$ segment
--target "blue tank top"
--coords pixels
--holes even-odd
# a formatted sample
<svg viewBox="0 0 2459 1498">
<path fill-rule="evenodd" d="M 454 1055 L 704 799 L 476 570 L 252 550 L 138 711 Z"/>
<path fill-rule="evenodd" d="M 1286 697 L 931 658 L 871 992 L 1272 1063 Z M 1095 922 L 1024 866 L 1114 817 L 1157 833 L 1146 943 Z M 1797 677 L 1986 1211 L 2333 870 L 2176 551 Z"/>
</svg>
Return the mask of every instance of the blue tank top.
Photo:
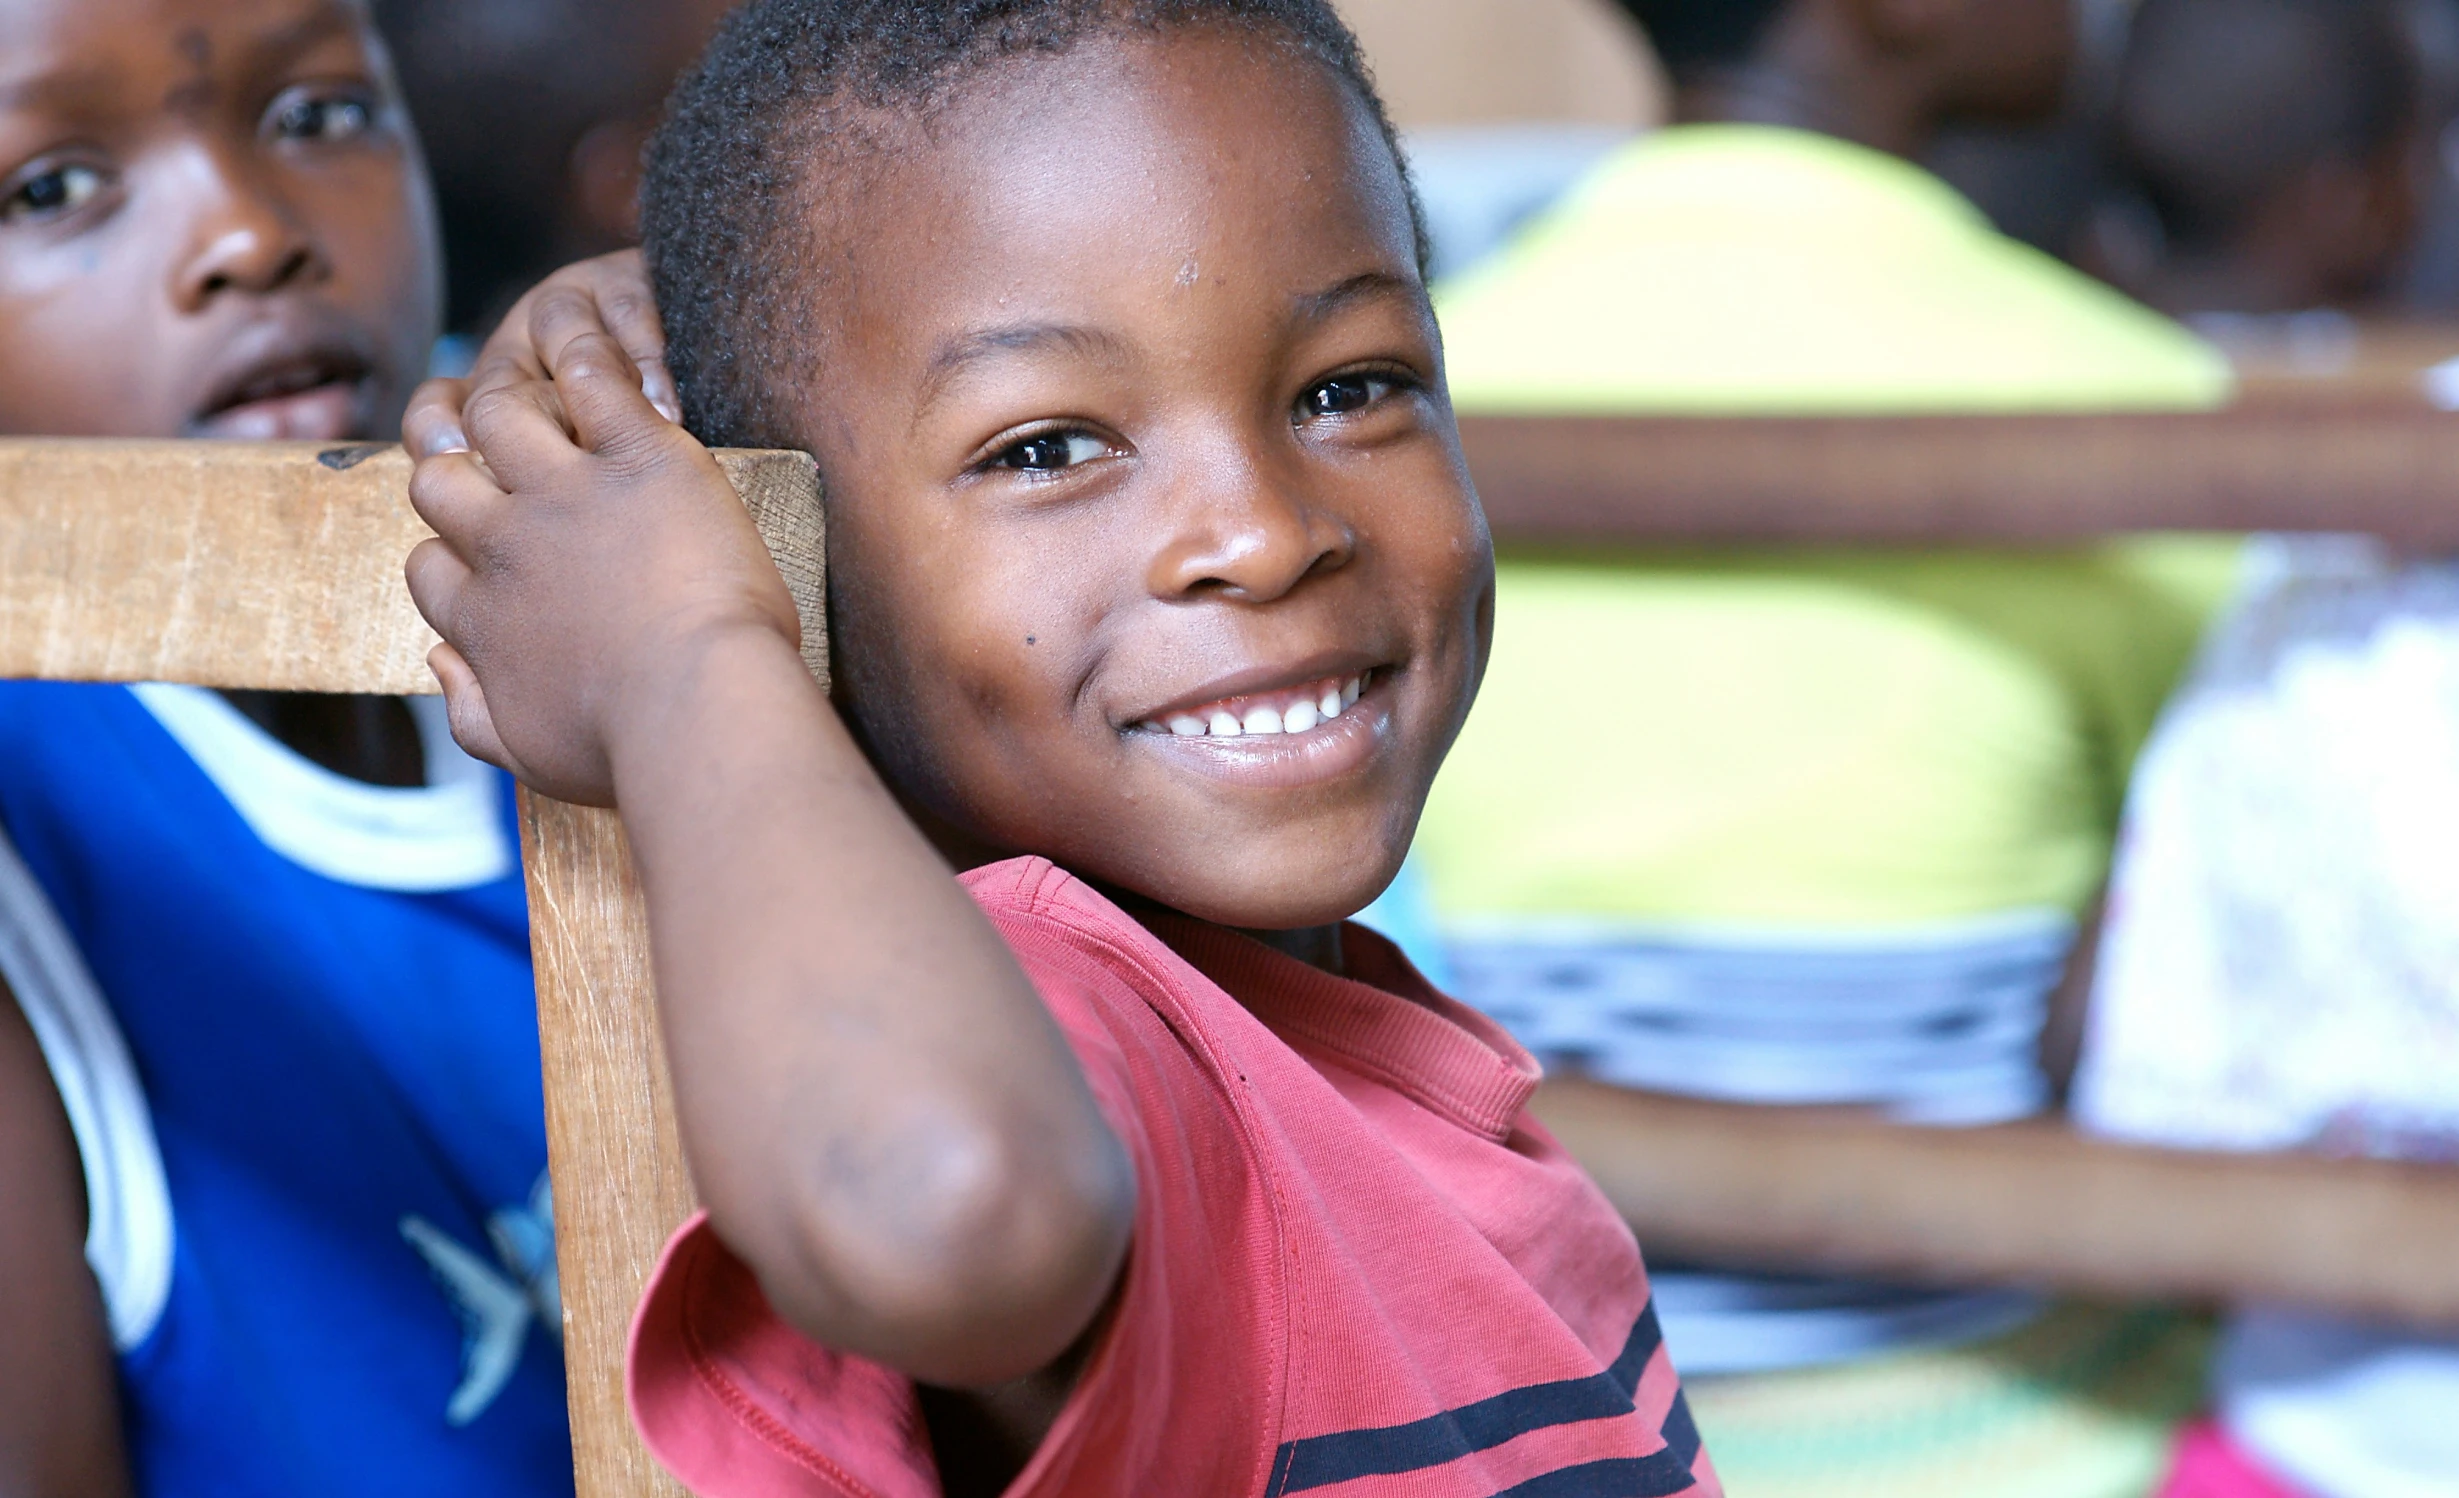
<svg viewBox="0 0 2459 1498">
<path fill-rule="evenodd" d="M 88 1244 L 118 1341 L 128 1446 L 145 1498 L 322 1498 L 332 1494 L 532 1498 L 572 1493 L 533 991 L 508 783 L 453 748 L 432 705 L 420 709 L 431 769 L 428 789 L 381 790 L 330 774 L 288 751 L 216 696 L 189 688 L 0 683 L 0 855 L 0 962 L 52 1065 L 85 1161 L 92 1226 Z"/>
</svg>

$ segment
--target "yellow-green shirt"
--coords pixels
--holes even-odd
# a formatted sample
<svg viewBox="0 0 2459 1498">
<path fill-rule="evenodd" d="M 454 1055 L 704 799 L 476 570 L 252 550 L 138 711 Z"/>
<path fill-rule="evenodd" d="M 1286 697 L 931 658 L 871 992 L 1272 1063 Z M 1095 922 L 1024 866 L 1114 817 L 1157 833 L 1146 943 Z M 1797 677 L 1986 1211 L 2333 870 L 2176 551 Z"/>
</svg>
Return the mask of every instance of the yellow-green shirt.
<svg viewBox="0 0 2459 1498">
<path fill-rule="evenodd" d="M 1914 923 L 2023 907 L 2080 908 L 2099 886 L 2130 760 L 2233 576 L 2233 543 L 2160 539 L 2036 554 L 1856 552 L 1504 558 L 1495 655 L 1477 710 L 1436 788 L 1419 841 L 1437 906 L 1449 920 L 1553 916 L 1822 928 Z M 2226 362 L 2186 331 L 1996 231 L 1949 187 L 1902 161 L 1816 135 L 1762 126 L 1672 129 L 1630 146 L 1498 258 L 1438 292 L 1454 399 L 1462 412 L 1797 414 L 2207 407 L 2228 397 Z"/>
</svg>

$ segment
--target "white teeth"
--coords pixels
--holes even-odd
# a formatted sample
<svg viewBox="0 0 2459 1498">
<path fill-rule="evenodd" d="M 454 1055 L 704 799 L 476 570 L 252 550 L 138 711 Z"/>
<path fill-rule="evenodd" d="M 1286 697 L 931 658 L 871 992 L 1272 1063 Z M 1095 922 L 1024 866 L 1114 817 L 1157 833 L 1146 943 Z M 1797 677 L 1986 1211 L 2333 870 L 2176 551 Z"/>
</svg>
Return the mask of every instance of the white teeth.
<svg viewBox="0 0 2459 1498">
<path fill-rule="evenodd" d="M 1283 709 L 1261 704 L 1240 713 L 1225 705 L 1172 714 L 1169 718 L 1152 720 L 1148 727 L 1164 728 L 1173 736 L 1230 738 L 1305 734 L 1339 717 L 1361 697 L 1363 677 L 1323 685 L 1318 698 L 1301 698 Z"/>
</svg>

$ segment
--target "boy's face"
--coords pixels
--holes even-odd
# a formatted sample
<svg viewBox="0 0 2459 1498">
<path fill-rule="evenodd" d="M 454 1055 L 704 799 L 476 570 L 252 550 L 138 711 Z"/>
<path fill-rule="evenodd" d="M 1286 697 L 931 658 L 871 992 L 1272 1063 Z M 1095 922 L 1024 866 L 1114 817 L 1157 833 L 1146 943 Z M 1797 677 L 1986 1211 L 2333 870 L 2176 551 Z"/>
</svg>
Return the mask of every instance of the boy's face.
<svg viewBox="0 0 2459 1498">
<path fill-rule="evenodd" d="M 425 364 L 438 313 L 432 216 L 422 169 L 383 57 L 356 0 L 0 0 L 0 433 L 324 439 L 390 433 Z"/>
<path fill-rule="evenodd" d="M 1082 46 L 1062 63 L 1008 65 L 922 130 L 902 126 L 892 164 L 863 182 L 855 223 L 838 226 L 803 426 L 829 480 L 834 611 L 844 699 L 875 757 L 907 802 L 982 853 L 1042 852 L 1078 873 L 1235 927 L 1284 930 L 1339 919 L 1366 904 L 1398 868 L 1432 777 L 1467 712 L 1486 653 L 1492 601 L 1491 544 L 1461 456 L 1396 165 L 1363 108 L 1321 67 L 1256 39 L 1182 31 Z"/>
</svg>

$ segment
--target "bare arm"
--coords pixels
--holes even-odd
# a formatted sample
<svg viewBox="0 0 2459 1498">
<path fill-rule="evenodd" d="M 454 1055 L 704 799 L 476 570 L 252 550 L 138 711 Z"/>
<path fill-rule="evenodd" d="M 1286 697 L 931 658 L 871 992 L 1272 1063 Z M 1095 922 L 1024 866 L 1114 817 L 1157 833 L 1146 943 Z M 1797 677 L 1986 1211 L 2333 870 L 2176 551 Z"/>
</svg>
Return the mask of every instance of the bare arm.
<svg viewBox="0 0 2459 1498">
<path fill-rule="evenodd" d="M 412 592 L 447 642 L 434 657 L 463 744 L 559 798 L 620 806 L 643 875 L 683 1136 L 712 1221 L 757 1273 L 779 1312 L 818 1340 L 940 1384 L 981 1387 L 1044 1369 L 1075 1344 L 1105 1302 L 1125 1252 L 1135 1187 L 1121 1145 L 1101 1118 L 1070 1050 L 1011 954 L 886 789 L 800 661 L 794 609 L 741 505 L 704 450 L 649 406 L 632 363 L 605 333 L 584 333 L 554 346 L 554 386 L 517 382 L 431 386 L 413 406 L 414 501 L 441 535 L 411 558 Z M 486 462 L 451 450 L 464 431 Z"/>
<path fill-rule="evenodd" d="M 83 1255 L 87 1208 L 79 1155 L 44 1059 L 14 1000 L 0 987 L 0 1350 L 0 1494 L 10 1498 L 116 1498 L 129 1492 L 111 1343 L 98 1287 Z"/>
</svg>

